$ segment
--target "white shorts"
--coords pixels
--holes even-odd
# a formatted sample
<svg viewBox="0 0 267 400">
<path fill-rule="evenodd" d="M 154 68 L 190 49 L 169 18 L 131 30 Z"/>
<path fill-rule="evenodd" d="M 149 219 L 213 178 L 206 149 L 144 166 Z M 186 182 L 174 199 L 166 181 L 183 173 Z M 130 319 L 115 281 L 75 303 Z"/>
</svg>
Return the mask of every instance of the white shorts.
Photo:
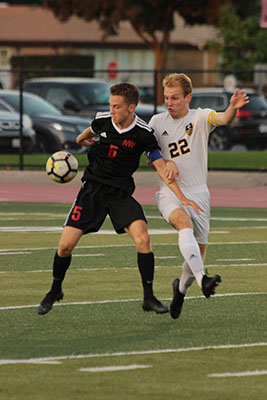
<svg viewBox="0 0 267 400">
<path fill-rule="evenodd" d="M 198 216 L 190 205 L 187 209 L 174 194 L 170 189 L 166 188 L 162 189 L 156 193 L 156 202 L 158 206 L 160 212 L 163 218 L 169 223 L 169 217 L 173 210 L 179 208 L 184 209 L 190 217 L 193 225 L 194 235 L 196 239 L 199 244 L 207 244 L 208 242 L 210 213 L 210 194 L 206 185 L 196 188 L 182 189 L 185 196 L 189 199 L 193 200 L 203 209 Z"/>
</svg>

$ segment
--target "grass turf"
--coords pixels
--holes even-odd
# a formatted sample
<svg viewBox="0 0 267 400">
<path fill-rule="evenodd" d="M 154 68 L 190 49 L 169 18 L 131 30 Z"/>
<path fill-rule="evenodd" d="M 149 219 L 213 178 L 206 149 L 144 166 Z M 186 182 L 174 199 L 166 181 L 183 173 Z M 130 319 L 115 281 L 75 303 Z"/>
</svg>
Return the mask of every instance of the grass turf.
<svg viewBox="0 0 267 400">
<path fill-rule="evenodd" d="M 61 205 L 1 203 L 0 260 L 1 289 L 0 294 L 0 364 L 1 376 L 0 397 L 4 399 L 24 400 L 53 398 L 62 399 L 132 399 L 176 399 L 180 397 L 193 400 L 230 399 L 244 400 L 251 399 L 263 400 L 267 398 L 266 375 L 258 374 L 267 370 L 267 311 L 266 307 L 267 209 L 231 209 L 217 208 L 212 210 L 210 242 L 206 262 L 210 275 L 221 273 L 223 280 L 214 298 L 206 300 L 195 283 L 189 290 L 181 317 L 174 322 L 168 314 L 159 316 L 152 313 L 144 313 L 141 308 L 142 294 L 140 278 L 137 270 L 135 249 L 128 236 L 111 234 L 88 235 L 82 238 L 74 253 L 72 264 L 64 283 L 65 296 L 63 301 L 53 307 L 52 311 L 43 317 L 36 314 L 36 306 L 48 289 L 51 281 L 51 263 L 60 234 L 56 232 L 29 231 L 25 228 L 60 227 L 69 206 Z M 172 279 L 180 274 L 182 259 L 177 249 L 177 234 L 154 234 L 151 239 L 156 259 L 155 284 L 155 293 L 165 304 L 170 304 Z M 145 211 L 149 218 L 149 229 L 170 229 L 159 216 L 156 207 L 148 206 Z M 259 371 L 257 375 L 215 377 L 214 373 L 234 373 Z M 19 227 L 21 231 L 5 232 L 5 228 Z M 110 230 L 111 226 L 108 220 L 103 229 Z M 94 372 L 89 368 L 100 368 Z"/>
<path fill-rule="evenodd" d="M 247 151 L 235 152 L 231 151 L 213 152 L 209 151 L 208 164 L 208 168 L 211 170 L 228 170 L 261 171 L 267 171 L 267 164 L 266 151 L 262 151 Z M 50 154 L 25 154 L 23 157 L 24 168 L 29 170 L 44 169 L 47 160 Z M 1 154 L 0 168 L 9 168 L 19 169 L 19 154 Z M 75 154 L 79 164 L 79 169 L 83 169 L 88 165 L 87 153 Z M 148 169 L 146 156 L 141 156 L 139 169 Z"/>
</svg>

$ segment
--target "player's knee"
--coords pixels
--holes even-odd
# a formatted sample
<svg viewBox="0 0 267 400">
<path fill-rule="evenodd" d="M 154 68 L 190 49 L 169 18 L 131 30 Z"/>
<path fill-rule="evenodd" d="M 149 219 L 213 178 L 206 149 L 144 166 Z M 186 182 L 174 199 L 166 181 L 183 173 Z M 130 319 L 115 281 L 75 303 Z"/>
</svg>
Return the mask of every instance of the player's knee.
<svg viewBox="0 0 267 400">
<path fill-rule="evenodd" d="M 61 242 L 58 249 L 58 255 L 61 257 L 66 257 L 72 254 L 73 249 L 74 251 L 74 246 L 66 242 Z"/>
<path fill-rule="evenodd" d="M 150 247 L 150 238 L 148 232 L 142 232 L 135 237 L 135 241 L 136 247 L 138 251 L 149 251 Z"/>
<path fill-rule="evenodd" d="M 192 223 L 191 219 L 186 212 L 172 215 L 172 218 L 170 218 L 170 223 L 178 230 L 179 230 L 187 228 L 191 228 L 192 230 Z"/>
</svg>

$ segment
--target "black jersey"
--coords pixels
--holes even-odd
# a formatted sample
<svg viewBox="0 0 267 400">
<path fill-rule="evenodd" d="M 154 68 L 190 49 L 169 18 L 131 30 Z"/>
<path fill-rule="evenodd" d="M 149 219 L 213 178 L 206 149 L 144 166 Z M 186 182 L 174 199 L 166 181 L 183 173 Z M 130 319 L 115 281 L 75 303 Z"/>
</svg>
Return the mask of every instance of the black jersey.
<svg viewBox="0 0 267 400">
<path fill-rule="evenodd" d="M 149 153 L 154 150 L 159 148 L 156 140 L 153 134 L 153 129 L 148 126 L 143 120 L 136 116 L 134 121 L 128 128 L 121 130 L 113 123 L 112 118 L 109 112 L 97 114 L 91 125 L 91 129 L 98 137 L 96 141 L 91 147 L 88 153 L 89 164 L 84 172 L 83 181 L 87 179 L 106 184 L 107 185 L 125 190 L 129 193 L 133 193 L 135 186 L 132 176 L 138 167 L 141 155 L 145 152 Z"/>
</svg>

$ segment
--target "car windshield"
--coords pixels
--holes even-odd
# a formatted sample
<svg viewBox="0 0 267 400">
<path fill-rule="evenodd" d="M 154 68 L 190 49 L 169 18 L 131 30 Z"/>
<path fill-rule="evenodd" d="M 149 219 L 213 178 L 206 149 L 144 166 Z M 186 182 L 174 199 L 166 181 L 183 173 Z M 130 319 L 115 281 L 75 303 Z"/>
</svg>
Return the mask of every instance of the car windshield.
<svg viewBox="0 0 267 400">
<path fill-rule="evenodd" d="M 266 111 L 267 109 L 267 105 L 263 97 L 258 95 L 249 94 L 249 103 L 245 105 L 242 109 L 246 109 L 252 111 Z"/>
<path fill-rule="evenodd" d="M 99 105 L 109 105 L 109 85 L 105 83 L 101 83 L 97 82 L 99 83 L 90 83 L 90 85 L 82 84 L 75 88 L 75 95 L 84 106 Z"/>
<path fill-rule="evenodd" d="M 36 116 L 44 114 L 55 115 L 62 115 L 61 111 L 60 111 L 48 102 L 37 96 L 28 95 L 24 94 L 23 97 L 23 109 L 24 113 L 28 114 L 31 116 Z M 11 105 L 16 111 L 19 111 L 20 107 L 20 98 L 19 94 L 13 94 L 5 96 L 5 101 Z"/>
<path fill-rule="evenodd" d="M 0 112 L 10 112 L 10 111 L 4 104 L 0 102 Z"/>
</svg>

